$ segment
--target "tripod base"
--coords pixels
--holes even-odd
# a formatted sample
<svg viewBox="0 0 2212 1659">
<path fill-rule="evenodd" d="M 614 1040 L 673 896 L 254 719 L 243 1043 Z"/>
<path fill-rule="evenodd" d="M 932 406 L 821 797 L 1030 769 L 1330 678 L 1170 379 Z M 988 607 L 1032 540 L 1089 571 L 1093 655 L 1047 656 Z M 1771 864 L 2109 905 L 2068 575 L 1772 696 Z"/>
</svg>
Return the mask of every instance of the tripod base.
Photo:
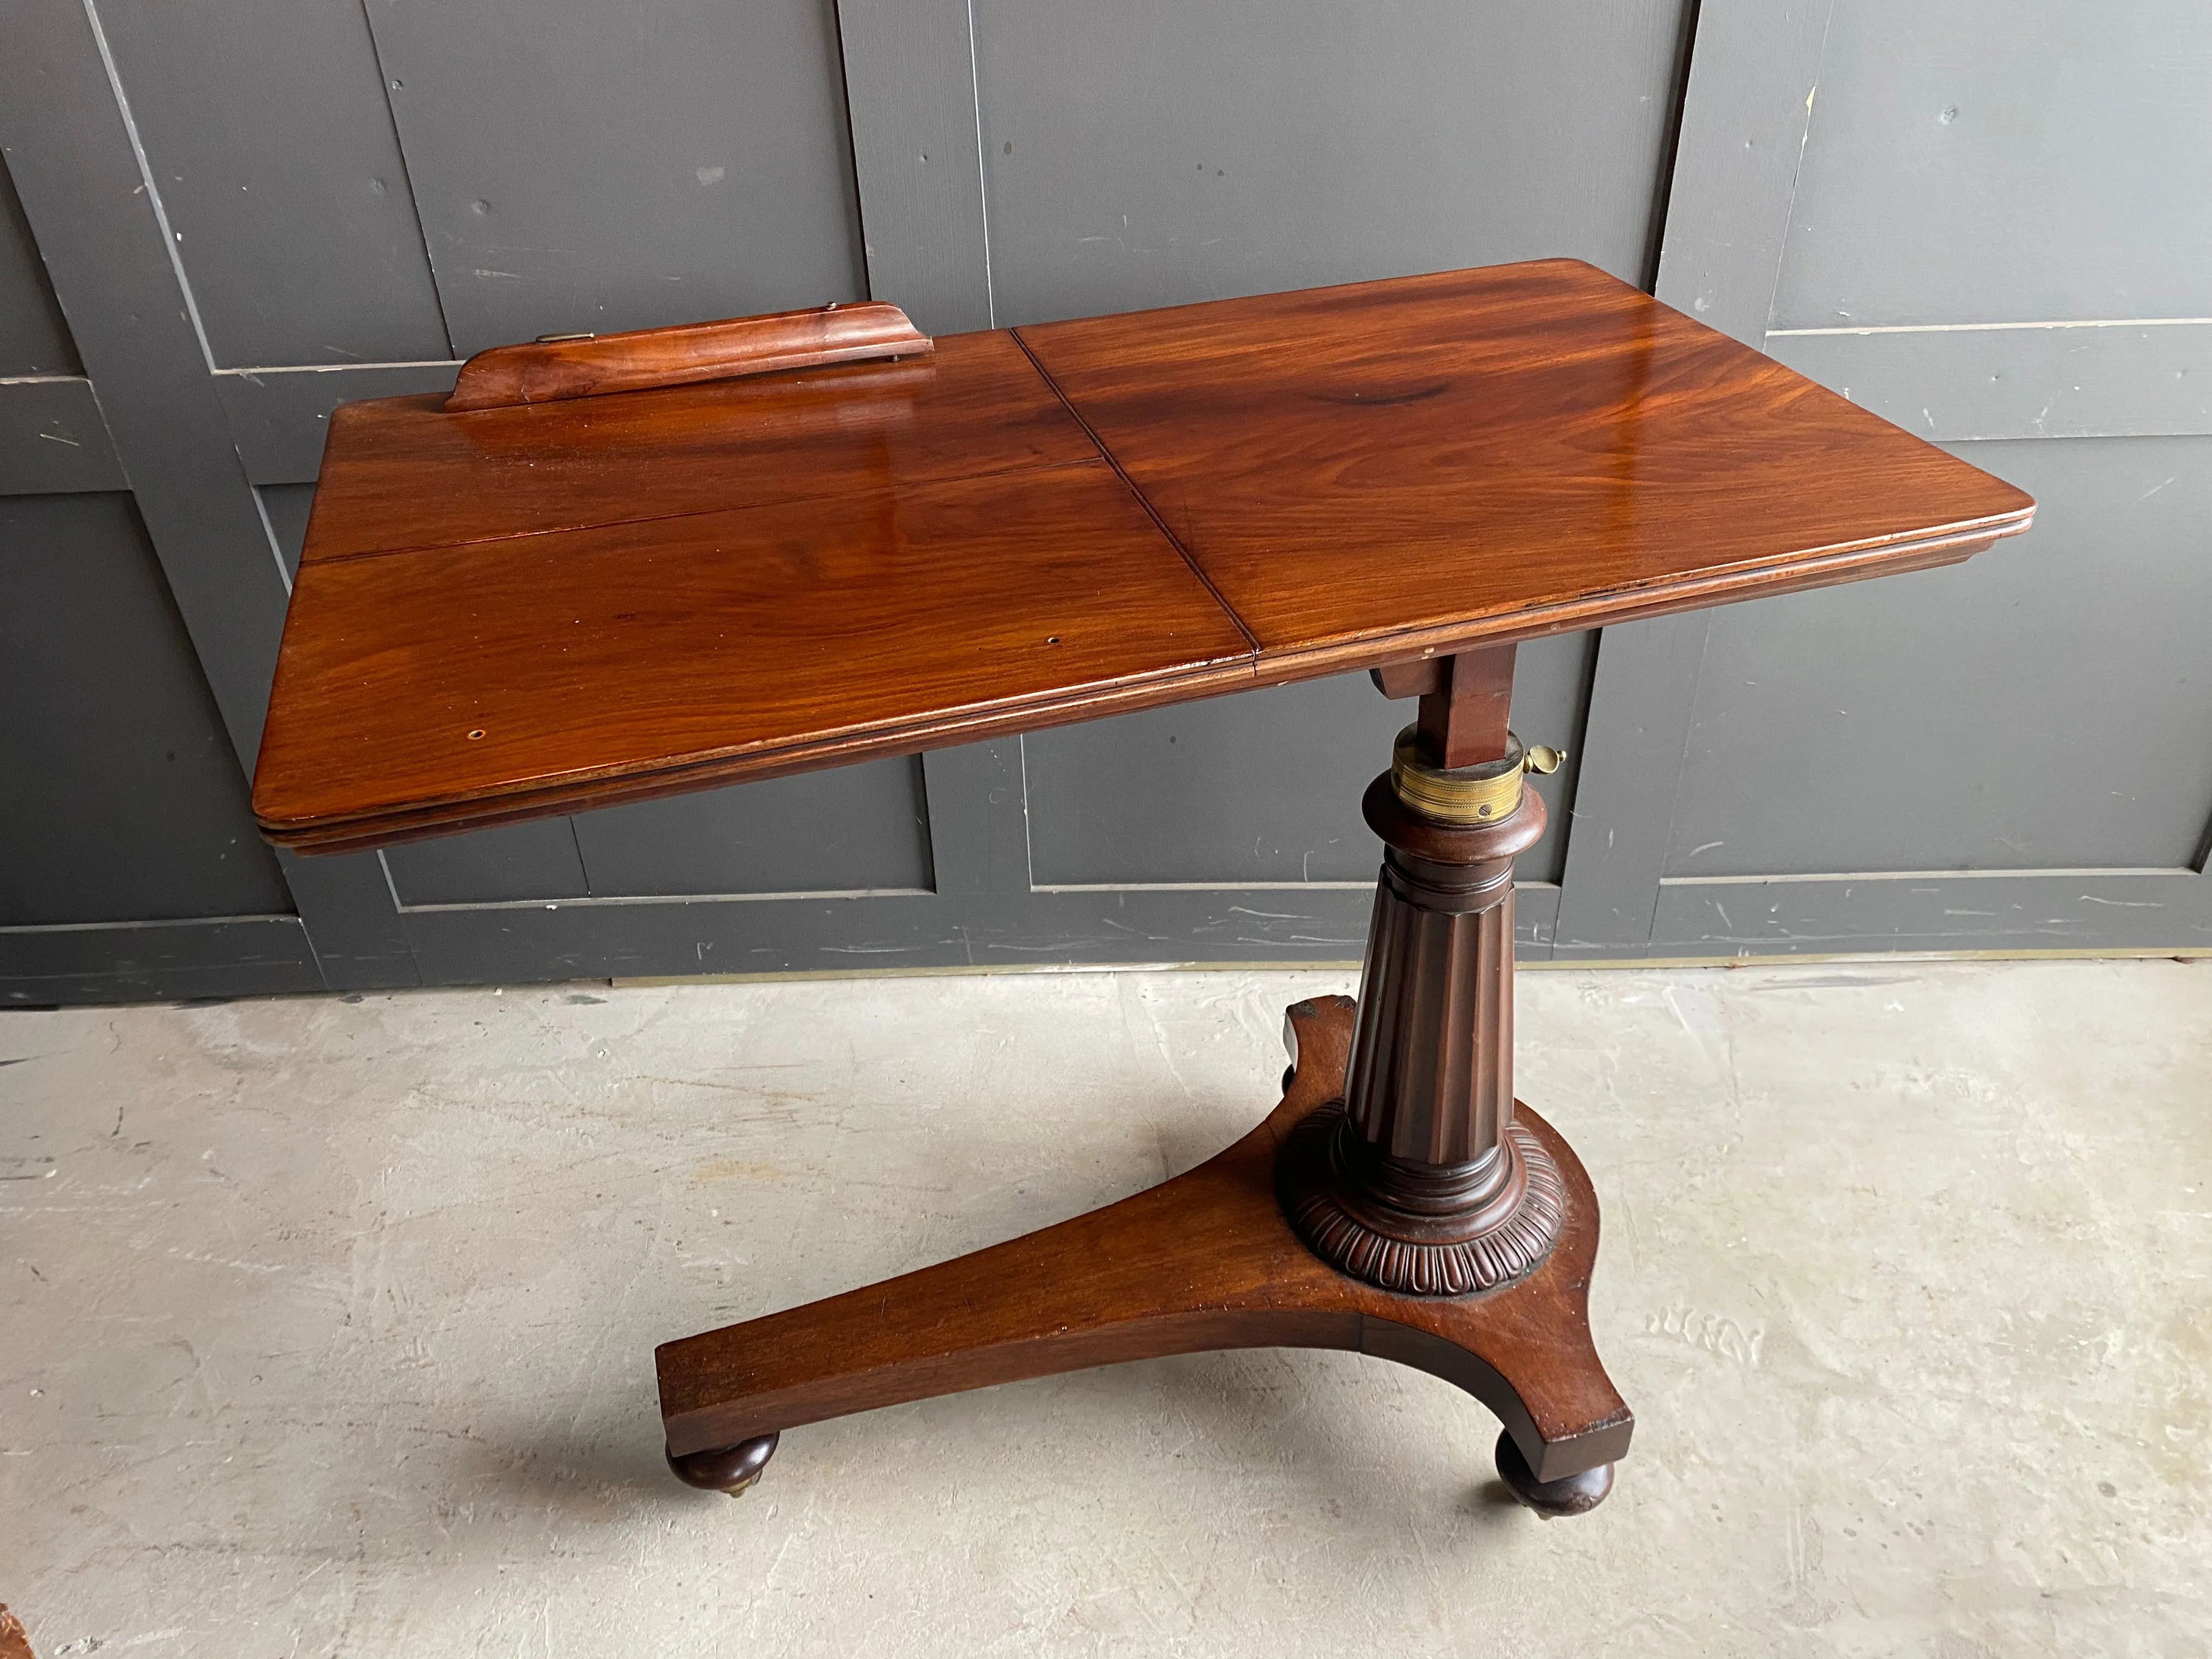
<svg viewBox="0 0 2212 1659">
<path fill-rule="evenodd" d="M 1598 1212 L 1587 1176 L 1566 1143 L 1525 1107 L 1515 1115 L 1558 1174 L 1558 1243 L 1524 1277 L 1477 1295 L 1399 1295 L 1347 1276 L 1317 1258 L 1292 1230 L 1276 1199 L 1277 1153 L 1298 1123 L 1341 1098 L 1355 1007 L 1349 998 L 1334 997 L 1293 1005 L 1288 1014 L 1297 1059 L 1281 1104 L 1237 1144 L 1188 1173 L 1097 1212 L 974 1254 L 814 1304 L 663 1345 L 655 1355 L 671 1463 L 705 1473 L 726 1448 L 734 1465 L 744 1445 L 811 1421 L 1012 1381 L 1166 1354 L 1240 1347 L 1301 1346 L 1360 1352 L 1414 1366 L 1459 1386 L 1496 1413 L 1533 1486 L 1515 1488 L 1534 1507 L 1562 1513 L 1543 1493 L 1610 1464 L 1627 1450 L 1633 1419 L 1598 1362 L 1588 1330 L 1587 1291 L 1598 1238 Z"/>
</svg>

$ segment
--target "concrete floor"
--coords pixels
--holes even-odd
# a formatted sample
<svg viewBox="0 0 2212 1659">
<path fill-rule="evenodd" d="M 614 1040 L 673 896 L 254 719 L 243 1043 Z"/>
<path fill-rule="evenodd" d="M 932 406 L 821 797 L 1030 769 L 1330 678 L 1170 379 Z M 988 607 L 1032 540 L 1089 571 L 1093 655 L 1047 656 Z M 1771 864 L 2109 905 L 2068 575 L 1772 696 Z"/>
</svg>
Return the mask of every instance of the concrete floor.
<svg viewBox="0 0 2212 1659">
<path fill-rule="evenodd" d="M 1593 1313 L 1599 1346 L 1640 1420 L 1613 1498 L 1590 1517 L 1547 1523 L 1511 1505 L 1491 1476 L 1489 1414 L 1438 1381 L 1359 1357 L 1286 1352 L 1196 1356 L 1014 1386 L 793 1431 L 756 1492 L 735 1502 L 679 1488 L 660 1471 L 650 1353 L 655 1341 L 845 1288 L 1058 1219 L 1188 1167 L 1237 1136 L 1273 1101 L 1281 1007 L 1350 975 L 1146 973 L 436 993 L 0 1016 L 0 1585 L 42 1659 L 90 1655 L 291 1656 L 1182 1655 L 2185 1656 L 2212 1645 L 2212 963 L 2109 962 L 1540 973 L 1520 981 L 1521 1091 L 1577 1144 L 1606 1211 Z"/>
</svg>

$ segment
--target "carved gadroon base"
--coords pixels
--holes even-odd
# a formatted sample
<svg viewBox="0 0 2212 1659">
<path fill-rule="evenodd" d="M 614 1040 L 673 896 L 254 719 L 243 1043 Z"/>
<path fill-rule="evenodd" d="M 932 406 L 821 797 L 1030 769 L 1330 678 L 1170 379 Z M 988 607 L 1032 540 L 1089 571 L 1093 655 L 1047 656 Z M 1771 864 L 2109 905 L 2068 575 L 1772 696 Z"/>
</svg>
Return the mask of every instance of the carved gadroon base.
<svg viewBox="0 0 2212 1659">
<path fill-rule="evenodd" d="M 1277 1168 L 1278 1194 L 1287 1218 L 1304 1242 L 1332 1267 L 1370 1284 L 1403 1294 L 1456 1296 L 1481 1292 L 1518 1280 L 1539 1266 L 1557 1242 L 1562 1224 L 1564 1194 L 1559 1170 L 1542 1145 L 1525 1126 L 1511 1122 L 1491 1158 L 1475 1164 L 1425 1167 L 1385 1158 L 1357 1133 L 1340 1100 L 1309 1115 L 1287 1137 Z"/>
</svg>

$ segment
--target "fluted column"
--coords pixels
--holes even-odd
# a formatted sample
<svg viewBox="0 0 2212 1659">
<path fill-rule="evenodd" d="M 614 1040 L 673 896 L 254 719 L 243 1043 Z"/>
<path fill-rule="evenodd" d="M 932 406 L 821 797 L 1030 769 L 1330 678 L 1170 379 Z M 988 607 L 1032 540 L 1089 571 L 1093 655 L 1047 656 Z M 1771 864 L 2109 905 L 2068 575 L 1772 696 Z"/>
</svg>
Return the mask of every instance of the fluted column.
<svg viewBox="0 0 2212 1659">
<path fill-rule="evenodd" d="M 1378 884 L 1346 1097 L 1348 1115 L 1364 1139 L 1390 1157 L 1434 1164 L 1465 1164 L 1489 1154 L 1511 1116 L 1512 896 L 1509 860 L 1470 870 L 1404 855 L 1388 854 Z"/>
<path fill-rule="evenodd" d="M 1414 809 L 1385 774 L 1366 793 L 1364 815 L 1387 847 L 1371 924 L 1344 1099 L 1306 1118 L 1285 1143 L 1278 1182 L 1286 1214 L 1310 1247 L 1340 1269 L 1389 1289 L 1422 1294 L 1462 1294 L 1491 1288 L 1532 1271 L 1559 1235 L 1561 1190 L 1556 1169 L 1534 1138 L 1512 1124 L 1512 859 L 1540 839 L 1547 820 L 1541 797 L 1518 786 L 1494 822 L 1455 826 Z"/>
</svg>

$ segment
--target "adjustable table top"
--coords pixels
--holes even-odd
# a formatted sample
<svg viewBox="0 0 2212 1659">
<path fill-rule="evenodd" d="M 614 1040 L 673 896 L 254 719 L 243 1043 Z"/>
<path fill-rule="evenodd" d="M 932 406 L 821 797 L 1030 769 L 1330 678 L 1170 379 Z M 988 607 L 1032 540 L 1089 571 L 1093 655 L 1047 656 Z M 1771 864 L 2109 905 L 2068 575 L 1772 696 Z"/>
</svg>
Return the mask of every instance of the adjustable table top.
<svg viewBox="0 0 2212 1659">
<path fill-rule="evenodd" d="M 1584 264 L 1549 260 L 948 337 L 928 356 L 450 414 L 434 395 L 355 403 L 335 414 L 283 645 L 255 784 L 254 808 L 270 839 L 306 851 L 337 851 L 943 745 L 1130 709 L 1956 560 L 2028 525 L 2029 497 Z"/>
</svg>

